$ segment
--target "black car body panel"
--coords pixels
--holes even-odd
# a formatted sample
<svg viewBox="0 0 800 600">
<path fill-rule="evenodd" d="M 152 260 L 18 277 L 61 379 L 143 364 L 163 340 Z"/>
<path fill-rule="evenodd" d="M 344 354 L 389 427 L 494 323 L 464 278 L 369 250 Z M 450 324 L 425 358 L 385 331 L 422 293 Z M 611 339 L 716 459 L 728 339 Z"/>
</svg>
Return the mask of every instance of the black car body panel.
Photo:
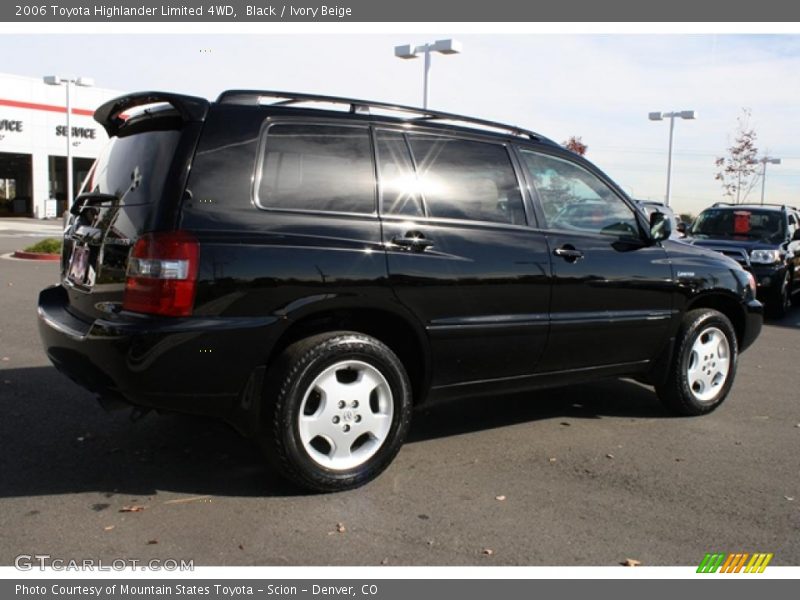
<svg viewBox="0 0 800 600">
<path fill-rule="evenodd" d="M 43 291 L 39 300 L 40 330 L 47 353 L 55 366 L 93 392 L 140 406 L 219 415 L 246 432 L 252 429 L 263 379 L 274 358 L 292 341 L 331 326 L 379 335 L 399 355 L 413 379 L 415 401 L 479 394 L 493 394 L 609 376 L 632 376 L 655 382 L 664 375 L 664 357 L 670 353 L 683 315 L 694 306 L 721 307 L 736 326 L 740 348 L 749 347 L 761 328 L 761 306 L 753 297 L 746 272 L 734 260 L 678 242 L 651 240 L 646 219 L 621 190 L 593 165 L 529 131 L 492 132 L 434 122 L 251 103 L 231 100 L 206 106 L 196 99 L 149 92 L 124 98 L 98 111 L 98 119 L 124 140 L 127 125 L 118 114 L 147 100 L 168 103 L 172 108 L 148 114 L 132 136 L 176 137 L 160 187 L 151 191 L 95 188 L 91 175 L 83 191 L 116 194 L 118 201 L 94 204 L 87 195 L 66 228 L 61 285 Z M 513 222 L 387 214 L 385 197 L 388 180 L 371 153 L 375 209 L 361 212 L 297 210 L 263 206 L 257 185 L 267 157 L 263 146 L 273 124 L 344 124 L 365 135 L 374 154 L 378 132 L 401 130 L 488 145 L 506 158 L 512 192 L 489 208 L 507 216 L 511 201 L 519 203 Z M 179 317 L 146 315 L 123 309 L 133 246 L 146 234 L 175 231 L 190 232 L 200 248 L 192 315 Z M 630 212 L 629 234 L 617 236 L 548 228 L 539 185 L 523 168 L 522 149 L 562 161 L 603 183 Z M 76 253 L 86 252 L 89 269 L 71 277 Z M 302 181 L 299 175 L 291 176 L 288 187 Z M 145 183 L 154 171 L 139 172 Z M 135 181 L 139 164 L 130 167 Z"/>
</svg>

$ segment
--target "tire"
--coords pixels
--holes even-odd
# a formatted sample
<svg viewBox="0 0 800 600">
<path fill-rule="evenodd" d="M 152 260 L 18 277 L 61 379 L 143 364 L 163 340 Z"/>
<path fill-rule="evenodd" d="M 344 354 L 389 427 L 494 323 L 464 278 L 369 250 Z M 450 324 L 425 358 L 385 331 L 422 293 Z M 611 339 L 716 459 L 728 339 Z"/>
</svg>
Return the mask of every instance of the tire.
<svg viewBox="0 0 800 600">
<path fill-rule="evenodd" d="M 411 385 L 402 362 L 387 346 L 375 338 L 355 332 L 339 331 L 312 336 L 295 343 L 285 350 L 269 371 L 263 400 L 261 444 L 269 460 L 283 476 L 308 490 L 319 492 L 334 492 L 358 487 L 377 477 L 393 460 L 406 438 L 412 413 Z"/>
<path fill-rule="evenodd" d="M 726 398 L 734 381 L 738 355 L 737 339 L 731 321 L 723 314 L 713 309 L 697 309 L 688 312 L 683 318 L 666 382 L 655 387 L 658 397 L 672 413 L 683 416 L 695 416 L 709 413 L 716 409 Z"/>
<path fill-rule="evenodd" d="M 790 275 L 788 270 L 779 288 L 774 291 L 767 307 L 772 317 L 778 319 L 784 318 L 788 313 L 791 307 L 792 303 L 790 285 Z"/>
</svg>

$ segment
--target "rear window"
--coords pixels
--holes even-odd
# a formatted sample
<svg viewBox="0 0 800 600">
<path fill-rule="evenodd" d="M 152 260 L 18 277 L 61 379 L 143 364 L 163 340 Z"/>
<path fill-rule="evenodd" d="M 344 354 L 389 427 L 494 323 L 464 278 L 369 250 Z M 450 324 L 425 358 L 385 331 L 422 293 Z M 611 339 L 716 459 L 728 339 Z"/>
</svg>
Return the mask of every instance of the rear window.
<svg viewBox="0 0 800 600">
<path fill-rule="evenodd" d="M 369 130 L 365 128 L 329 125 L 291 124 L 275 124 L 268 128 L 256 181 L 256 204 L 262 208 L 272 209 L 358 213 L 375 213 L 375 179 Z"/>
<path fill-rule="evenodd" d="M 156 201 L 160 198 L 180 137 L 181 131 L 169 130 L 144 132 L 128 136 L 112 138 L 102 152 L 85 181 L 81 193 L 92 192 L 110 194 L 118 197 L 120 205 L 145 204 Z"/>
</svg>

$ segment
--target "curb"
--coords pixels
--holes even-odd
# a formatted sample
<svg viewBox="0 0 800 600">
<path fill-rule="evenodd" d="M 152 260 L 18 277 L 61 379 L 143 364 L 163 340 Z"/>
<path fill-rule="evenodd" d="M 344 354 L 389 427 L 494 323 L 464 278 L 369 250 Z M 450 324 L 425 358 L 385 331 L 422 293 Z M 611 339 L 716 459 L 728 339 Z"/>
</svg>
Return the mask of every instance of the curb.
<svg viewBox="0 0 800 600">
<path fill-rule="evenodd" d="M 12 253 L 12 257 L 19 259 L 31 260 L 46 261 L 60 261 L 62 255 L 58 254 L 51 254 L 37 253 L 21 251 L 16 251 Z"/>
</svg>

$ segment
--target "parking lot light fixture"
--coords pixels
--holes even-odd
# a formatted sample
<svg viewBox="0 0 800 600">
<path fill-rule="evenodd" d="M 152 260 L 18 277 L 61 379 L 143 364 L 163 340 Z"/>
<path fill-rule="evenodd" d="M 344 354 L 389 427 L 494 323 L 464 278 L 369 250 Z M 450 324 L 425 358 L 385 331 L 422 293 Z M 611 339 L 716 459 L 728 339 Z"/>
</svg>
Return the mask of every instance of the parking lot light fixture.
<svg viewBox="0 0 800 600">
<path fill-rule="evenodd" d="M 670 120 L 667 176 L 665 205 L 670 207 L 671 195 L 672 156 L 673 152 L 674 126 L 675 118 L 680 118 L 686 120 L 695 120 L 697 117 L 697 112 L 693 110 L 682 110 L 684 111 L 664 112 L 651 112 L 647 114 L 650 121 L 660 121 L 667 118 Z"/>
<path fill-rule="evenodd" d="M 762 176 L 761 199 L 761 205 L 765 204 L 764 203 L 765 195 L 765 186 L 766 178 L 767 164 L 771 164 L 780 165 L 782 161 L 780 158 L 771 157 L 765 156 L 758 160 L 758 162 L 762 163 Z"/>
<path fill-rule="evenodd" d="M 430 72 L 431 64 L 431 53 L 436 52 L 445 55 L 449 55 L 461 53 L 463 47 L 461 43 L 453 39 L 443 39 L 417 46 L 413 46 L 409 44 L 396 46 L 394 50 L 395 56 L 402 59 L 414 59 L 418 58 L 420 54 L 424 56 L 423 101 L 423 108 L 428 109 Z"/>
<path fill-rule="evenodd" d="M 73 201 L 73 190 L 72 139 L 71 116 L 72 115 L 70 89 L 71 85 L 75 85 L 81 87 L 92 87 L 94 84 L 94 80 L 87 77 L 68 77 L 55 75 L 43 76 L 43 82 L 48 85 L 59 86 L 64 84 L 66 91 L 66 127 L 67 153 L 66 157 L 67 185 L 66 205 L 67 209 L 71 208 Z"/>
</svg>

